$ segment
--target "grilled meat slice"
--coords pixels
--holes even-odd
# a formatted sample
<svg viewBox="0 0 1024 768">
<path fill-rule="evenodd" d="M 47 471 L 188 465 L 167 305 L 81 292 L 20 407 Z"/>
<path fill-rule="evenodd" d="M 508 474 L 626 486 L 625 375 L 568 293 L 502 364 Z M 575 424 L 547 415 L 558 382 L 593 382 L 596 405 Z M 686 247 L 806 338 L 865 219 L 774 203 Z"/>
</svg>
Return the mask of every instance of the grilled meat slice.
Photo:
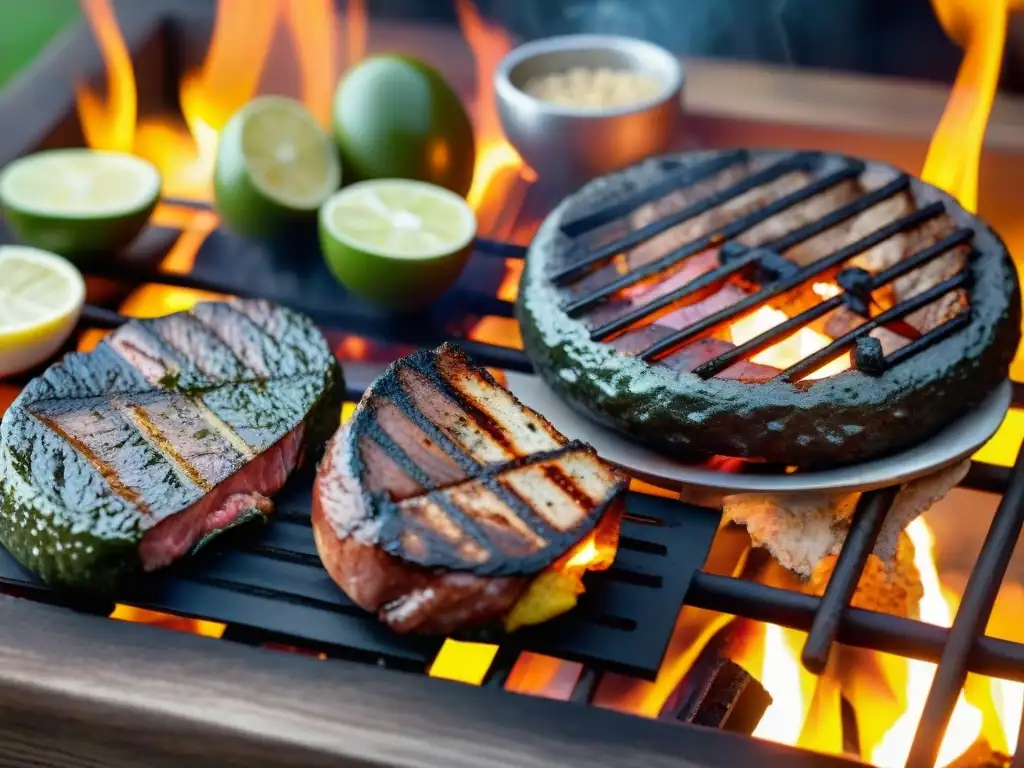
<svg viewBox="0 0 1024 768">
<path fill-rule="evenodd" d="M 114 331 L 93 352 L 70 354 L 28 385 L 6 413 L 0 428 L 0 539 L 13 556 L 49 584 L 76 590 L 112 591 L 128 573 L 161 568 L 186 554 L 199 540 L 230 527 L 246 516 L 271 512 L 270 500 L 302 460 L 323 445 L 335 423 L 343 395 L 341 371 L 325 339 L 306 317 L 262 301 L 199 304 L 190 311 L 150 320 L 135 320 Z"/>
<path fill-rule="evenodd" d="M 624 479 L 597 458 L 591 447 L 568 440 L 541 416 L 521 404 L 483 369 L 476 366 L 455 346 L 444 345 L 436 350 L 424 350 L 396 363 L 370 387 L 350 421 L 331 440 L 315 481 L 312 525 L 319 554 L 331 576 L 354 602 L 377 615 L 396 631 L 441 634 L 491 624 L 506 617 L 537 576 L 551 566 L 563 565 L 597 536 L 606 548 L 615 546 Z"/>
</svg>

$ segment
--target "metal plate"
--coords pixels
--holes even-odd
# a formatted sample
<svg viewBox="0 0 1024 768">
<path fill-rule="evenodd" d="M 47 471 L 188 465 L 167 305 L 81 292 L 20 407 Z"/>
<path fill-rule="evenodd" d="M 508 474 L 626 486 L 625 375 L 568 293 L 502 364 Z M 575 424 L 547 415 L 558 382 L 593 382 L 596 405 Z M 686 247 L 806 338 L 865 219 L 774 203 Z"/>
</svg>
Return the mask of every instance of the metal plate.
<svg viewBox="0 0 1024 768">
<path fill-rule="evenodd" d="M 318 650 L 343 658 L 381 661 L 392 667 L 425 671 L 441 646 L 443 638 L 398 635 L 352 603 L 327 575 L 316 552 L 309 518 L 312 478 L 301 472 L 276 499 L 278 510 L 268 525 L 239 529 L 195 555 L 163 571 L 139 579 L 133 588 L 117 596 L 117 602 L 145 609 L 228 624 L 258 638 L 263 634 L 277 641 Z M 521 630 L 505 639 L 502 645 L 583 663 L 596 669 L 653 680 L 660 666 L 694 574 L 705 562 L 722 513 L 658 496 L 628 493 L 618 555 L 611 569 L 587 576 L 587 590 L 576 609 L 540 627 Z M 9 591 L 45 602 L 71 603 L 74 607 L 92 610 L 46 587 L 0 547 L 0 593 Z"/>
<path fill-rule="evenodd" d="M 943 468 L 971 455 L 994 434 L 1002 422 L 1010 405 L 1012 388 L 1008 380 L 998 387 L 979 408 L 951 424 L 928 440 L 904 452 L 865 463 L 828 470 L 770 474 L 748 474 L 721 472 L 696 464 L 686 464 L 667 457 L 595 423 L 569 406 L 539 376 L 509 372 L 507 376 L 507 385 L 521 401 L 544 415 L 567 436 L 591 443 L 604 459 L 621 467 L 636 477 L 659 486 L 674 488 L 688 486 L 727 492 L 805 492 L 867 490 L 906 482 Z"/>
</svg>

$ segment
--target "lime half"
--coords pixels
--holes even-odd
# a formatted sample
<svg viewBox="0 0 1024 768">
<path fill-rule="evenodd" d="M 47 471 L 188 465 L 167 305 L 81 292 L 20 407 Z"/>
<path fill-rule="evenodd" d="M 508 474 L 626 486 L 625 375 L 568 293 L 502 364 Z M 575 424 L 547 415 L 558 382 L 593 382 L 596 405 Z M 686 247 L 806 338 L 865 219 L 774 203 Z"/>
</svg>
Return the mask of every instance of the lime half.
<svg viewBox="0 0 1024 768">
<path fill-rule="evenodd" d="M 337 192 L 320 210 L 320 239 L 328 267 L 341 284 L 357 295 L 395 309 L 417 309 L 434 300 L 455 282 L 466 263 L 477 228 L 476 216 L 463 198 L 447 189 L 425 182 L 401 179 L 383 179 L 359 182 Z"/>
<path fill-rule="evenodd" d="M 334 143 L 321 129 L 313 117 L 299 102 L 284 97 L 266 96 L 252 100 L 231 118 L 221 133 L 214 174 L 214 189 L 217 208 L 226 223 L 234 230 L 244 235 L 261 236 L 273 234 L 293 220 L 312 215 L 339 186 L 341 181 L 341 169 Z"/>
<path fill-rule="evenodd" d="M 3 213 L 22 243 L 62 254 L 70 258 L 119 250 L 133 240 L 145 225 L 158 200 L 161 187 L 161 176 L 152 164 L 138 157 L 124 153 L 75 148 L 44 151 L 15 160 L 0 173 L 0 201 Z"/>
<path fill-rule="evenodd" d="M 32 247 L 8 245 L 0 247 L 0 362 L 0 377 L 29 369 L 45 361 L 61 348 L 75 326 L 85 299 L 85 283 L 80 273 L 71 263 L 57 255 Z"/>
</svg>

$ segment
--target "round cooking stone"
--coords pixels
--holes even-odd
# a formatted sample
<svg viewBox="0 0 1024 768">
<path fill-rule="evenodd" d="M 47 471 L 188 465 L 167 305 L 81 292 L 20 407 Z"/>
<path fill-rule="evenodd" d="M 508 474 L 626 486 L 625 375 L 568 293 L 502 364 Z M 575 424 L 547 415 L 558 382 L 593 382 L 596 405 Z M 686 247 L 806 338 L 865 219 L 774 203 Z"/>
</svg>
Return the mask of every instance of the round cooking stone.
<svg viewBox="0 0 1024 768">
<path fill-rule="evenodd" d="M 875 376 L 852 369 L 823 378 L 794 383 L 775 377 L 772 369 L 746 362 L 750 376 L 769 377 L 767 381 L 747 381 L 717 377 L 706 378 L 634 356 L 658 341 L 658 334 L 647 334 L 628 356 L 590 334 L 603 323 L 564 309 L 595 289 L 596 277 L 585 270 L 563 282 L 552 279 L 588 254 L 580 244 L 588 235 L 566 236 L 561 227 L 664 177 L 667 158 L 657 158 L 594 181 L 564 201 L 547 217 L 529 248 L 517 306 L 525 347 L 547 384 L 578 411 L 640 443 L 675 457 L 714 454 L 764 460 L 790 466 L 815 467 L 851 464 L 891 454 L 923 441 L 983 402 L 1005 380 L 1020 337 L 1020 291 L 1017 275 L 1004 244 L 991 228 L 959 206 L 951 196 L 914 178 L 905 190 L 917 211 L 937 202 L 956 227 L 970 228 L 974 253 L 965 266 L 969 319 L 959 329 Z M 833 154 L 750 151 L 747 160 L 760 168 L 794 158 L 806 160 L 813 179 L 849 167 L 864 167 L 860 179 L 897 178 L 901 172 L 889 166 Z M 705 152 L 675 156 L 672 160 L 697 168 L 723 153 Z M 850 243 L 871 233 L 868 228 L 845 240 Z M 812 255 L 816 260 L 834 252 L 830 247 Z"/>
</svg>

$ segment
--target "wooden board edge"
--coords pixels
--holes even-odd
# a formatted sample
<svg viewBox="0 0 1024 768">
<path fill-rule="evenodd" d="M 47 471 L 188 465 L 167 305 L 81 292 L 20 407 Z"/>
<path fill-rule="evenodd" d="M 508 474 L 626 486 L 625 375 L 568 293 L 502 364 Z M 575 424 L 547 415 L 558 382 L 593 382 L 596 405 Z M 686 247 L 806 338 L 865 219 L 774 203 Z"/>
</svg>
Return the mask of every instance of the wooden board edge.
<svg viewBox="0 0 1024 768">
<path fill-rule="evenodd" d="M 950 87 L 942 83 L 744 62 L 685 57 L 684 108 L 695 116 L 756 122 L 780 123 L 837 130 L 901 136 L 926 140 L 931 137 L 949 97 Z M 986 148 L 1012 152 L 1024 152 L 1024 97 L 1005 94 L 997 95 L 990 118 L 986 138 Z"/>
<path fill-rule="evenodd" d="M 0 599 L 0 763 L 83 768 L 98 766 L 220 765 L 391 766 L 398 768 L 477 768 L 486 764 L 511 768 L 582 767 L 709 768 L 741 764 L 808 766 L 855 765 L 711 730 L 656 722 L 604 710 L 469 686 L 349 662 L 326 661 L 87 615 L 3 595 Z"/>
</svg>

